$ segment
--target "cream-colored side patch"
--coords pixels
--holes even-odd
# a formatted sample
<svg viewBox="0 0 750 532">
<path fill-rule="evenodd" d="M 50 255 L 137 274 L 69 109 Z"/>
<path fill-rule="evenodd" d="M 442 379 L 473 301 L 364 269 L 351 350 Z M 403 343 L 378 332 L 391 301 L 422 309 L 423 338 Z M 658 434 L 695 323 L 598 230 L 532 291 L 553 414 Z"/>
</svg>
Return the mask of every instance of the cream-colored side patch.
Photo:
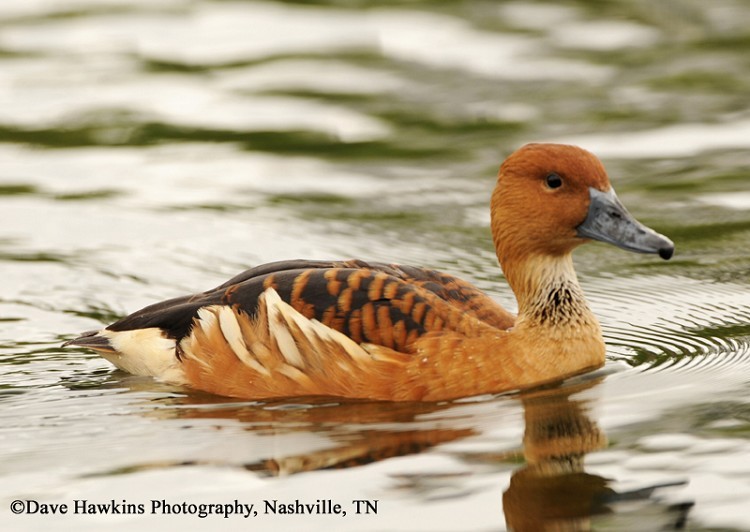
<svg viewBox="0 0 750 532">
<path fill-rule="evenodd" d="M 151 376 L 167 382 L 179 384 L 185 384 L 184 374 L 180 364 L 175 355 L 175 340 L 165 337 L 159 328 L 147 328 L 125 331 L 102 330 L 97 334 L 107 338 L 116 352 L 112 354 L 101 353 L 102 356 L 120 369 L 136 375 Z"/>
<path fill-rule="evenodd" d="M 225 306 L 214 307 L 218 319 L 220 328 L 223 335 L 232 349 L 241 359 L 249 356 L 237 318 L 231 307 Z"/>
<path fill-rule="evenodd" d="M 263 295 L 267 295 L 272 292 L 271 297 L 274 302 L 274 309 L 284 317 L 287 327 L 293 323 L 309 343 L 320 346 L 322 342 L 336 344 L 355 361 L 363 362 L 371 358 L 363 348 L 351 339 L 342 333 L 325 325 L 318 320 L 306 318 L 290 305 L 283 301 L 273 289 L 269 287 Z M 272 334 L 279 331 L 276 329 L 271 329 Z M 295 364 L 288 359 L 289 363 Z"/>
<path fill-rule="evenodd" d="M 245 366 L 263 378 L 265 390 L 273 390 L 276 384 L 290 395 L 298 394 L 318 393 L 330 386 L 341 386 L 348 390 L 351 372 L 356 372 L 358 364 L 366 365 L 374 360 L 373 356 L 364 348 L 343 334 L 315 320 L 308 319 L 283 300 L 273 288 L 269 288 L 260 296 L 256 314 L 252 318 L 227 305 L 213 305 L 200 308 L 196 325 L 188 336 L 182 340 L 180 346 L 185 358 L 202 365 L 206 374 L 220 381 L 233 377 L 215 374 L 215 368 L 228 368 L 211 357 L 215 354 L 204 350 L 213 348 L 218 349 L 223 340 L 227 349 L 222 348 L 215 356 L 235 356 Z M 252 386 L 257 377 L 246 373 L 248 386 Z M 289 380 L 294 381 L 299 387 L 289 389 Z M 219 343 L 212 346 L 208 339 Z M 330 385 L 327 379 L 334 379 Z"/>
<path fill-rule="evenodd" d="M 261 304 L 266 303 L 269 326 L 269 333 L 272 338 L 276 340 L 280 351 L 286 361 L 290 364 L 300 369 L 304 369 L 305 363 L 301 354 L 289 329 L 290 322 L 293 321 L 292 315 L 297 312 L 289 305 L 282 301 L 277 292 L 273 288 L 268 288 L 262 295 L 263 300 Z"/>
<path fill-rule="evenodd" d="M 198 311 L 199 324 L 200 326 L 206 334 L 209 334 L 211 330 L 218 326 L 216 311 L 218 308 L 218 306 L 210 306 L 206 307 L 201 307 Z"/>
<path fill-rule="evenodd" d="M 245 341 L 237 316 L 232 308 L 227 306 L 213 307 L 219 317 L 219 323 L 223 335 L 232 350 L 241 361 L 258 373 L 270 376 L 270 372 L 250 353 L 246 345 Z"/>
<path fill-rule="evenodd" d="M 289 363 L 300 368 L 304 367 L 295 362 L 297 357 L 301 356 L 294 340 L 294 333 L 302 335 L 309 344 L 320 346 L 323 342 L 336 345 L 356 362 L 362 362 L 372 359 L 366 350 L 344 334 L 327 326 L 315 319 L 308 319 L 280 298 L 274 289 L 270 288 L 263 293 L 269 305 L 269 324 L 271 335 L 276 337 L 282 352 Z M 278 314 L 279 318 L 273 321 L 270 317 Z M 293 347 L 287 347 L 290 341 Z M 282 349 L 282 339 L 284 343 Z"/>
</svg>

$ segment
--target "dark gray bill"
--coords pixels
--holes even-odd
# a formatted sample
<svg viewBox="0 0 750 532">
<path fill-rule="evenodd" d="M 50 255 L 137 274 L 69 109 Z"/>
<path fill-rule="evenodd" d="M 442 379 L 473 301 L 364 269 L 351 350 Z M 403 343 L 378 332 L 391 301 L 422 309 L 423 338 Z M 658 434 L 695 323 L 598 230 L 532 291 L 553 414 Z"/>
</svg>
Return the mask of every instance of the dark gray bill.
<svg viewBox="0 0 750 532">
<path fill-rule="evenodd" d="M 638 222 L 627 210 L 622 204 L 612 188 L 605 193 L 590 187 L 590 203 L 587 217 L 577 228 L 577 235 L 581 237 L 606 242 L 627 250 L 642 253 L 658 253 L 661 258 L 668 259 L 673 255 L 674 245 L 671 240 Z"/>
</svg>

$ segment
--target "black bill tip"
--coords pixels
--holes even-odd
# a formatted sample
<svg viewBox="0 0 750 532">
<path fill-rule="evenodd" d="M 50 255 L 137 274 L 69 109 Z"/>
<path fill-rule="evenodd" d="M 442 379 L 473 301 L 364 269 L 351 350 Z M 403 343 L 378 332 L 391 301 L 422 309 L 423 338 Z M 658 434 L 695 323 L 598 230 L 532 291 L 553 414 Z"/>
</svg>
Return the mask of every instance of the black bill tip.
<svg viewBox="0 0 750 532">
<path fill-rule="evenodd" d="M 666 246 L 659 249 L 658 253 L 661 258 L 665 260 L 669 260 L 673 255 L 675 250 L 674 245 L 669 245 L 671 246 Z"/>
</svg>

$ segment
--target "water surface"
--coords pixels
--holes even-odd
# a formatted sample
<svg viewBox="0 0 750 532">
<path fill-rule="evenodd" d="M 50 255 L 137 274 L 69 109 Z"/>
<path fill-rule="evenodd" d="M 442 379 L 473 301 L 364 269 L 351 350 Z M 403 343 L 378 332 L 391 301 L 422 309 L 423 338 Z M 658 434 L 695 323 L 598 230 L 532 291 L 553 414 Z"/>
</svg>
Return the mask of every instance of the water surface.
<svg viewBox="0 0 750 532">
<path fill-rule="evenodd" d="M 134 528 L 188 529 L 465 530 L 541 530 L 559 525 L 576 530 L 749 530 L 750 489 L 750 188 L 750 10 L 740 0 L 643 2 L 324 1 L 306 2 L 38 0 L 0 5 L 0 304 L 0 520 L 7 530 Z M 575 261 L 583 287 L 604 328 L 609 360 L 604 369 L 551 389 L 435 404 L 387 404 L 325 400 L 243 402 L 214 397 L 123 374 L 85 350 L 61 350 L 61 342 L 157 300 L 209 288 L 249 266 L 287 258 L 358 258 L 431 266 L 471 279 L 511 309 L 516 305 L 492 254 L 487 206 L 498 165 L 516 146 L 535 140 L 574 142 L 602 156 L 621 198 L 639 219 L 675 240 L 678 252 L 670 263 L 597 244 L 578 250 Z M 341 515 L 230 517 L 150 514 L 152 500 L 171 504 L 252 503 L 332 500 L 348 510 Z M 73 505 L 75 501 L 144 503 L 145 515 L 12 515 L 8 509 L 15 499 Z M 355 515 L 354 500 L 378 501 L 377 513 Z"/>
</svg>

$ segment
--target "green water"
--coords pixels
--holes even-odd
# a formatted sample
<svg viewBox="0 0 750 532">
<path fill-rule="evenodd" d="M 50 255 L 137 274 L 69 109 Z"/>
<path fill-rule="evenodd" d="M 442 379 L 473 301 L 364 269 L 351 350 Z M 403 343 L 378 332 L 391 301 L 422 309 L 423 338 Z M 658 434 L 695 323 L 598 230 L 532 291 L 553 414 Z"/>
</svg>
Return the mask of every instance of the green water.
<svg viewBox="0 0 750 532">
<path fill-rule="evenodd" d="M 202 529 L 401 530 L 619 530 L 750 530 L 750 276 L 750 4 L 741 0 L 508 2 L 466 1 L 251 2 L 195 0 L 42 0 L 0 4 L 0 477 L 0 525 L 6 530 Z M 61 350 L 61 342 L 160 299 L 211 288 L 250 265 L 288 258 L 356 258 L 432 266 L 470 279 L 511 309 L 516 305 L 492 254 L 487 204 L 499 163 L 516 148 L 529 141 L 571 142 L 600 155 L 621 198 L 638 219 L 675 240 L 678 253 L 668 262 L 596 244 L 575 253 L 578 275 L 604 330 L 609 356 L 605 369 L 552 390 L 434 405 L 351 403 L 238 403 L 122 374 L 86 350 Z M 151 514 L 152 499 L 178 504 L 249 503 L 331 500 L 346 507 L 347 515 L 229 517 Z M 143 515 L 13 515 L 14 500 L 73 505 L 75 500 L 145 504 Z M 354 515 L 353 500 L 379 501 L 377 514 Z"/>
</svg>

